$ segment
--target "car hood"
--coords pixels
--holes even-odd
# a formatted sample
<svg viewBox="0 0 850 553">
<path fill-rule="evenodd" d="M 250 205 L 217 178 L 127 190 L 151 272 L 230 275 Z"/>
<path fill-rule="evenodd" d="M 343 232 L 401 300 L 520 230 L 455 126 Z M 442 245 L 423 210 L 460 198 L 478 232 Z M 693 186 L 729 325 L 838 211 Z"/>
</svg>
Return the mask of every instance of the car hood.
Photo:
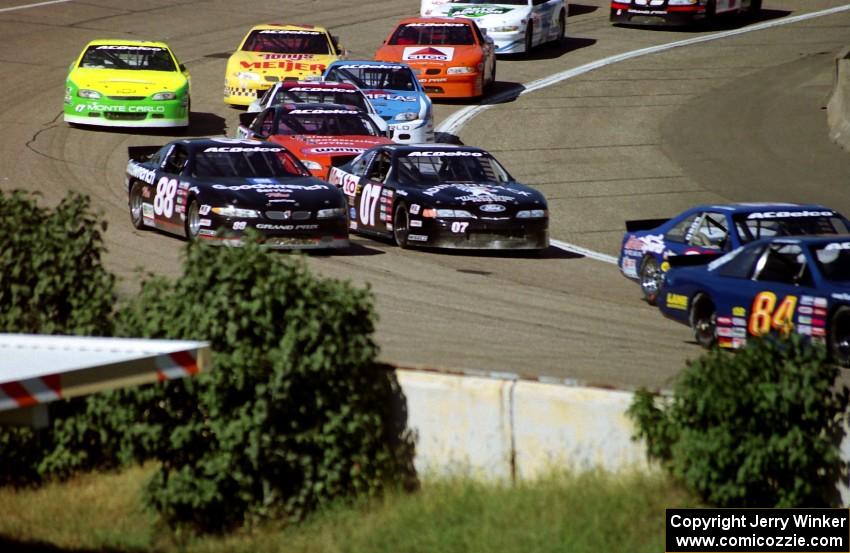
<svg viewBox="0 0 850 553">
<path fill-rule="evenodd" d="M 280 54 L 260 52 L 237 51 L 229 57 L 227 68 L 228 77 L 236 78 L 236 72 L 249 72 L 261 75 L 281 78 L 294 76 L 298 78 L 322 74 L 329 64 L 339 59 L 337 55 L 291 54 Z"/>
<path fill-rule="evenodd" d="M 386 138 L 366 135 L 338 136 L 306 135 L 278 135 L 270 137 L 270 140 L 279 144 L 294 152 L 298 152 L 305 155 L 358 154 L 372 147 L 383 144 L 389 144 L 393 142 Z"/>
<path fill-rule="evenodd" d="M 468 207 L 473 214 L 491 213 L 495 215 L 502 213 L 511 213 L 519 209 L 547 209 L 547 204 L 541 193 L 528 186 L 514 183 L 504 185 L 488 184 L 442 184 L 426 188 L 421 191 L 421 195 L 432 200 L 435 205 L 458 206 Z M 488 207 L 494 205 L 504 208 Z"/>
<path fill-rule="evenodd" d="M 147 96 L 162 91 L 176 91 L 186 86 L 187 80 L 183 74 L 176 72 L 137 70 L 125 70 L 78 68 L 70 73 L 68 79 L 81 89 L 91 89 L 109 95 Z"/>
<path fill-rule="evenodd" d="M 490 4 L 466 4 L 449 3 L 433 6 L 432 16 L 461 17 L 473 19 L 481 27 L 487 28 L 504 24 L 518 24 L 523 19 L 527 19 L 531 11 L 531 7 L 496 3 Z"/>
<path fill-rule="evenodd" d="M 414 91 L 408 91 L 381 89 L 369 89 L 362 91 L 370 100 L 378 114 L 389 121 L 393 119 L 397 114 L 405 112 L 415 112 L 419 114 L 419 118 L 425 118 L 427 111 L 427 96 L 422 93 Z"/>
<path fill-rule="evenodd" d="M 234 178 L 198 179 L 198 183 L 203 183 L 211 197 L 204 201 L 220 201 L 246 208 L 263 208 L 286 204 L 296 207 L 323 206 L 337 207 L 342 202 L 339 189 L 321 180 L 311 177 L 296 177 L 292 178 Z"/>
</svg>

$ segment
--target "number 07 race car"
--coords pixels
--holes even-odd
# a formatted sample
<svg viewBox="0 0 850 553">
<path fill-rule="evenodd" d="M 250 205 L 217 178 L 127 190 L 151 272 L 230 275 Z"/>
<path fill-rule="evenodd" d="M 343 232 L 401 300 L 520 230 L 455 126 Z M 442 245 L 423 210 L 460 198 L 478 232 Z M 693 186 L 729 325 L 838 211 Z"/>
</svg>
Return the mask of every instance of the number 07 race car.
<svg viewBox="0 0 850 553">
<path fill-rule="evenodd" d="M 331 169 L 330 182 L 341 187 L 347 197 L 350 211 L 350 228 L 363 234 L 391 238 L 402 248 L 414 246 L 468 249 L 511 249 L 542 250 L 548 247 L 548 207 L 543 195 L 530 187 L 516 183 L 503 167 L 486 151 L 476 148 L 447 145 L 402 145 L 395 144 L 375 147 L 365 152 L 346 165 Z"/>
<path fill-rule="evenodd" d="M 291 153 L 279 145 L 262 141 L 202 138 L 175 141 L 160 147 L 130 147 L 125 181 L 129 197 L 129 207 L 132 224 L 139 230 L 148 227 L 191 239 L 238 246 L 246 229 L 253 229 L 261 235 L 265 245 L 274 248 L 343 248 L 349 245 L 347 230 L 347 205 L 344 195 L 335 187 L 313 177 Z"/>
<path fill-rule="evenodd" d="M 794 332 L 821 343 L 825 341 L 835 361 L 845 366 L 850 365 L 850 236 L 827 237 L 773 238 L 752 242 L 702 266 L 676 267 L 679 263 L 695 265 L 705 260 L 705 256 L 675 258 L 672 269 L 665 276 L 659 299 L 659 308 L 665 316 L 693 328 L 697 342 L 706 347 L 716 344 L 722 347 L 737 348 L 745 345 L 749 337 L 763 335 L 773 331 L 784 333 Z"/>
<path fill-rule="evenodd" d="M 820 205 L 741 203 L 696 206 L 670 219 L 627 221 L 618 264 L 623 275 L 640 283 L 645 299 L 651 304 L 655 303 L 658 288 L 671 258 L 678 255 L 711 254 L 718 256 L 748 242 L 774 236 L 833 235 L 850 233 L 850 221 L 837 212 Z"/>
</svg>

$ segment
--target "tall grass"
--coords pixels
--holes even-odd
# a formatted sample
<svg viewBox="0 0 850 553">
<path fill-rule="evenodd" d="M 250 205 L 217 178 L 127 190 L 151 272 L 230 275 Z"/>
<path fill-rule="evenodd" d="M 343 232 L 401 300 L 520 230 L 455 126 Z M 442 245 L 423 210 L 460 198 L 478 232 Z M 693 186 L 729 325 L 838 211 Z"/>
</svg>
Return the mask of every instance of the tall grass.
<svg viewBox="0 0 850 553">
<path fill-rule="evenodd" d="M 468 479 L 428 479 L 418 493 L 389 495 L 382 500 L 335 506 L 296 526 L 273 523 L 225 537 L 197 537 L 177 535 L 157 524 L 155 515 L 141 508 L 141 490 L 149 470 L 135 469 L 112 475 L 86 475 L 64 484 L 50 485 L 38 490 L 0 489 L 0 538 L 7 546 L 48 543 L 65 550 L 87 550 L 234 553 L 277 552 L 424 553 L 428 552 L 573 553 L 608 551 L 656 552 L 664 550 L 664 508 L 694 506 L 696 501 L 659 475 L 557 474 L 515 486 L 479 483 Z"/>
</svg>

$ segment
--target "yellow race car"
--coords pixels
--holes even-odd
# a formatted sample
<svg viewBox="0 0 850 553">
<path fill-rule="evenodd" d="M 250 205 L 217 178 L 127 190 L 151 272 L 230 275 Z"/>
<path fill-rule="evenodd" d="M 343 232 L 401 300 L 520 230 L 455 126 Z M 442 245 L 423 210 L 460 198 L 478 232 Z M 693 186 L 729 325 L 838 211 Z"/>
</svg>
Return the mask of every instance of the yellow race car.
<svg viewBox="0 0 850 553">
<path fill-rule="evenodd" d="M 274 24 L 257 25 L 250 30 L 235 53 L 228 60 L 225 77 L 224 102 L 234 106 L 248 106 L 277 82 L 290 78 L 301 81 L 312 75 L 321 75 L 330 63 L 341 58 L 344 54 L 335 37 L 322 27 Z"/>
<path fill-rule="evenodd" d="M 188 72 L 165 43 L 133 40 L 94 40 L 87 45 L 71 65 L 66 81 L 64 104 L 64 120 L 71 124 L 126 127 L 185 127 L 189 125 L 190 102 L 190 80 Z"/>
</svg>

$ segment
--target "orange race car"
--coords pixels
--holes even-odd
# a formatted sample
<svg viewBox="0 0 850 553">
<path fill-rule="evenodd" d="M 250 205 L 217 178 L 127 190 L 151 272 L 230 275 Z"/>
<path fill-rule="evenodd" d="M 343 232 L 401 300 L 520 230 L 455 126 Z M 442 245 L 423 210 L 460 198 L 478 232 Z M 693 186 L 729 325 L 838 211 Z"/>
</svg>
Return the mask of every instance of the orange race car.
<svg viewBox="0 0 850 553">
<path fill-rule="evenodd" d="M 280 144 L 299 158 L 312 175 L 326 180 L 331 168 L 344 165 L 364 151 L 374 146 L 393 143 L 375 124 L 366 112 L 345 105 L 306 103 L 284 103 L 266 109 L 258 114 L 252 113 L 241 113 L 238 137 L 243 138 L 268 140 Z"/>
<path fill-rule="evenodd" d="M 375 60 L 406 63 L 413 68 L 428 95 L 434 97 L 454 98 L 459 97 L 477 97 L 482 96 L 486 87 L 495 81 L 496 67 L 495 47 L 492 39 L 483 34 L 473 20 L 458 18 L 410 18 L 402 20 L 376 53 Z"/>
</svg>

